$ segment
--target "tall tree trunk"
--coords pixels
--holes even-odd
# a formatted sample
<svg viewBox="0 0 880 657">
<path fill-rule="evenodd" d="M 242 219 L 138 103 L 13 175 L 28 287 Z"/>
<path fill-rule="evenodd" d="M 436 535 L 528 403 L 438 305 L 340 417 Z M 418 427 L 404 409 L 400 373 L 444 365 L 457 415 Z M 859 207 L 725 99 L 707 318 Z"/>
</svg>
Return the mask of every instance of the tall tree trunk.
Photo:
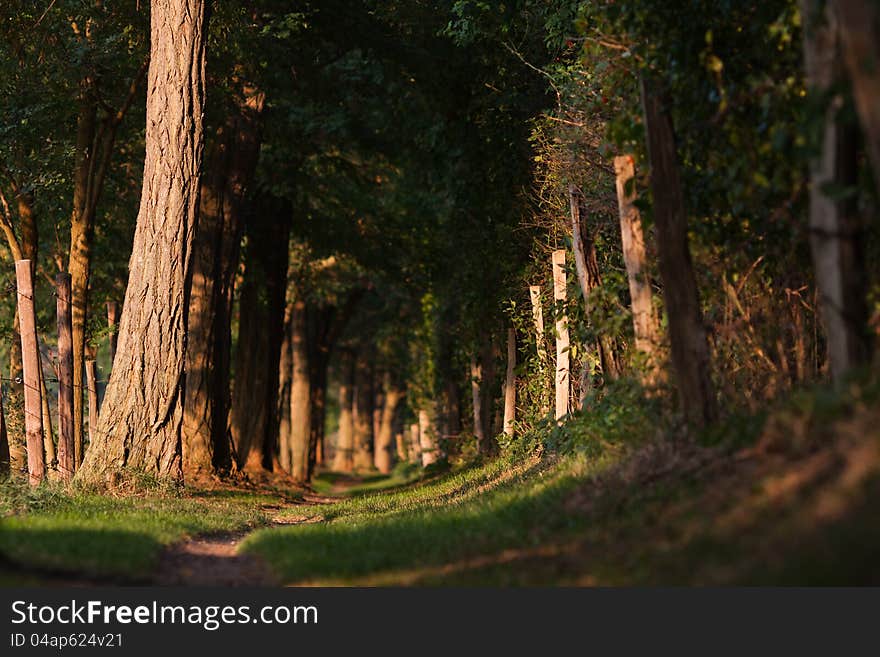
<svg viewBox="0 0 880 657">
<path fill-rule="evenodd" d="M 651 285 L 647 272 L 647 262 L 645 245 L 640 213 L 635 204 L 636 200 L 634 162 L 631 155 L 615 156 L 614 162 L 623 254 L 629 286 L 636 349 L 647 359 L 644 377 L 644 382 L 648 385 L 654 385 L 661 379 L 658 349 L 660 344 L 660 330 L 658 318 L 653 305 Z"/>
<path fill-rule="evenodd" d="M 675 138 L 670 114 L 661 97 L 650 80 L 643 76 L 641 83 L 642 100 L 651 173 L 651 184 L 660 270 L 668 319 L 673 366 L 675 370 L 680 401 L 685 417 L 690 424 L 700 427 L 715 422 L 718 412 L 710 371 L 710 361 L 706 331 L 703 321 L 698 290 L 688 243 L 687 220 L 678 168 Z"/>
<path fill-rule="evenodd" d="M 291 344 L 292 366 L 291 397 L 290 403 L 291 425 L 289 441 L 290 451 L 290 474 L 297 483 L 303 484 L 309 481 L 309 472 L 311 424 L 311 391 L 309 371 L 306 302 L 299 297 L 294 304 L 291 322 L 292 339 Z"/>
<path fill-rule="evenodd" d="M 856 108 L 866 141 L 868 155 L 872 166 L 876 191 L 880 196 L 880 99 L 880 34 L 880 7 L 875 0 L 831 0 L 840 29 L 844 57 L 852 87 Z M 815 6 L 815 0 L 804 0 Z"/>
<path fill-rule="evenodd" d="M 247 244 L 244 255 L 244 273 L 240 284 L 238 341 L 234 357 L 234 373 L 233 392 L 229 416 L 229 430 L 234 447 L 237 467 L 247 472 L 256 473 L 272 469 L 284 414 L 289 418 L 289 385 L 284 400 L 278 398 L 285 393 L 279 386 L 279 381 L 286 375 L 288 382 L 290 373 L 289 342 L 285 341 L 285 298 L 287 285 L 289 252 L 287 248 L 293 211 L 289 204 L 265 199 L 251 206 L 245 221 Z M 287 355 L 283 354 L 282 342 L 286 342 Z"/>
<path fill-rule="evenodd" d="M 151 52 L 147 101 L 145 169 L 141 203 L 135 232 L 128 284 L 122 313 L 119 346 L 93 443 L 77 476 L 88 482 L 102 482 L 125 468 L 134 468 L 161 477 L 180 477 L 188 297 L 192 239 L 198 212 L 199 182 L 203 143 L 205 20 L 205 0 L 151 0 Z"/>
<path fill-rule="evenodd" d="M 374 449 L 375 439 L 373 423 L 374 398 L 372 365 L 362 351 L 357 357 L 356 361 L 353 414 L 354 428 L 354 468 L 361 470 L 372 469 L 374 462 Z"/>
<path fill-rule="evenodd" d="M 71 216 L 71 239 L 68 260 L 68 271 L 71 275 L 74 401 L 73 408 L 74 451 L 75 469 L 81 464 L 84 454 L 84 397 L 86 320 L 94 227 L 93 215 L 89 211 L 89 173 L 94 157 L 95 136 L 97 128 L 97 102 L 88 79 L 82 79 L 77 122 L 73 198 L 73 208 Z"/>
<path fill-rule="evenodd" d="M 322 349 L 323 345 L 309 345 L 310 385 L 311 410 L 310 415 L 311 424 L 310 437 L 309 465 L 308 472 L 310 479 L 317 465 L 323 463 L 323 446 L 326 423 L 326 401 L 329 351 Z"/>
<path fill-rule="evenodd" d="M 394 439 L 394 421 L 398 406 L 402 396 L 401 391 L 393 385 L 390 373 L 386 372 L 383 378 L 384 400 L 379 430 L 376 439 L 376 446 L 374 463 L 376 468 L 382 473 L 387 474 L 391 472 L 393 466 L 395 446 Z"/>
<path fill-rule="evenodd" d="M 582 192 L 573 184 L 569 186 L 570 214 L 572 223 L 573 251 L 578 279 L 588 318 L 591 313 L 590 295 L 591 291 L 602 284 L 601 275 L 599 269 L 594 237 L 587 225 L 587 211 Z M 609 335 L 601 333 L 597 342 L 597 346 L 604 375 L 609 380 L 617 379 L 620 374 L 620 367 L 615 352 L 613 340 Z"/>
<path fill-rule="evenodd" d="M 338 435 L 334 458 L 333 469 L 339 472 L 352 472 L 354 464 L 354 437 L 353 412 L 355 377 L 355 360 L 353 355 L 347 351 L 342 354 L 340 361 L 339 403 L 340 409 Z"/>
<path fill-rule="evenodd" d="M 288 299 L 284 312 L 282 341 L 279 358 L 278 396 L 277 401 L 278 429 L 277 444 L 276 448 L 278 465 L 283 472 L 290 472 L 290 458 L 291 406 L 290 401 L 292 378 L 292 333 L 293 299 Z M 288 283 L 292 280 L 295 270 L 292 260 L 288 269 Z M 241 440 L 248 440 L 245 433 L 241 433 Z M 238 399 L 234 397 L 234 405 Z M 240 444 L 236 438 L 236 445 Z"/>
<path fill-rule="evenodd" d="M 71 216 L 71 237 L 67 268 L 72 281 L 72 307 L 74 398 L 74 444 L 76 467 L 81 463 L 84 455 L 84 435 L 83 428 L 86 325 L 89 308 L 89 290 L 96 211 L 113 151 L 118 129 L 136 97 L 148 65 L 147 59 L 131 80 L 126 97 L 118 108 L 107 108 L 106 117 L 97 121 L 98 98 L 94 90 L 90 72 L 81 80 L 75 154 L 73 205 Z"/>
<path fill-rule="evenodd" d="M 201 184 L 199 224 L 194 240 L 186 361 L 187 378 L 184 412 L 183 466 L 186 477 L 227 472 L 231 466 L 230 436 L 228 431 L 232 296 L 234 278 L 238 265 L 243 223 L 242 205 L 256 166 L 260 147 L 259 119 L 264 103 L 264 94 L 245 83 L 228 110 L 225 122 L 217 131 L 206 156 L 205 172 Z"/>
<path fill-rule="evenodd" d="M 826 330 L 828 358 L 832 379 L 839 382 L 852 368 L 867 362 L 871 349 L 868 327 L 868 310 L 865 296 L 866 284 L 862 244 L 863 240 L 856 199 L 834 199 L 829 196 L 828 187 L 847 188 L 857 185 L 857 128 L 841 117 L 844 101 L 842 93 L 838 92 L 829 98 L 821 134 L 821 152 L 811 161 L 810 217 L 810 241 L 823 321 Z M 825 97 L 841 84 L 845 76 L 840 55 L 839 31 L 836 18 L 830 6 L 818 0 L 802 0 L 805 35 L 804 42 L 806 75 L 809 87 L 818 95 Z"/>
</svg>

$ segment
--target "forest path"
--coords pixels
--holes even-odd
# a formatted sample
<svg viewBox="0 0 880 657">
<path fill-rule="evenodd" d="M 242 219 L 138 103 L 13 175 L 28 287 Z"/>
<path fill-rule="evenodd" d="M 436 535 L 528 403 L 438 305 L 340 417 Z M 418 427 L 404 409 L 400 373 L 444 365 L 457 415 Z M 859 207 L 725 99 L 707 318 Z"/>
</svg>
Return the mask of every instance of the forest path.
<svg viewBox="0 0 880 657">
<path fill-rule="evenodd" d="M 155 585 L 170 586 L 274 586 L 281 583 L 266 564 L 256 555 L 238 553 L 239 544 L 252 532 L 267 527 L 275 527 L 322 521 L 309 516 L 291 516 L 288 511 L 300 507 L 334 503 L 342 498 L 336 495 L 359 483 L 360 478 L 354 476 L 330 496 L 306 492 L 301 501 L 264 505 L 263 510 L 271 517 L 268 525 L 242 530 L 199 535 L 171 545 L 164 550 L 152 581 Z"/>
</svg>

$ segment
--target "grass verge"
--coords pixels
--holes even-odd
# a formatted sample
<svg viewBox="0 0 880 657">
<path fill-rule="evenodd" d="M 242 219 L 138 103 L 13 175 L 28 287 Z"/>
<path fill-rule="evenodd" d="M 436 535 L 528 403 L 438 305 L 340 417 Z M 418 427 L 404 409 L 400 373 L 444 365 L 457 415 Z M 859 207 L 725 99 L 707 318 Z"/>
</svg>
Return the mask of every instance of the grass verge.
<svg viewBox="0 0 880 657">
<path fill-rule="evenodd" d="M 196 492 L 178 495 L 161 491 L 149 491 L 134 497 L 111 497 L 81 492 L 68 494 L 58 486 L 46 485 L 33 491 L 16 482 L 0 483 L 0 568 L 5 561 L 8 570 L 32 569 L 104 578 L 143 579 L 154 569 L 162 549 L 169 544 L 197 534 L 238 530 L 266 523 L 260 505 L 276 498 L 241 492 L 218 494 L 214 491 Z M 12 575 L 7 573 L 6 580 L 13 581 Z"/>
</svg>

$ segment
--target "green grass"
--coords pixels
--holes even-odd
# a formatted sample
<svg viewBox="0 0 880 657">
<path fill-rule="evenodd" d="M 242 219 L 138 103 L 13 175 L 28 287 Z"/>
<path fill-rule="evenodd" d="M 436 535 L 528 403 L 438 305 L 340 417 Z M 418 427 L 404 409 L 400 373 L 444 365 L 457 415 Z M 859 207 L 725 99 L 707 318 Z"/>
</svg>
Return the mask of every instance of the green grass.
<svg viewBox="0 0 880 657">
<path fill-rule="evenodd" d="M 228 495 L 216 495 L 212 492 L 177 495 L 159 491 L 148 492 L 138 497 L 111 497 L 85 493 L 66 494 L 58 487 L 44 486 L 34 493 L 17 484 L 7 483 L 0 487 L 0 557 L 6 562 L 26 568 L 77 573 L 87 575 L 135 579 L 147 576 L 155 566 L 162 549 L 169 544 L 197 534 L 242 529 L 263 524 L 266 520 L 260 509 L 261 503 L 275 498 L 236 492 Z"/>
<path fill-rule="evenodd" d="M 393 493 L 361 497 L 330 506 L 312 508 L 312 514 L 323 516 L 328 522 L 257 531 L 246 539 L 241 548 L 267 560 L 286 581 L 317 580 L 344 581 L 389 569 L 425 568 L 503 549 L 536 547 L 550 537 L 576 529 L 584 523 L 565 512 L 565 499 L 587 473 L 601 469 L 605 462 L 572 457 L 555 464 L 535 462 L 525 467 L 517 467 L 503 459 L 447 475 L 425 485 Z"/>
</svg>

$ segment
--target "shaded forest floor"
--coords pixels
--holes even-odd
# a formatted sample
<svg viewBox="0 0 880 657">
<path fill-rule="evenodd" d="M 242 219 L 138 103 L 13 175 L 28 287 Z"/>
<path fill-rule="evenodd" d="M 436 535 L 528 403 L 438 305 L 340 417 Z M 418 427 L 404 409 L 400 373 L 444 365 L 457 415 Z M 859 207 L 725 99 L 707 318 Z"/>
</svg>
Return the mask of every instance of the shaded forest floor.
<svg viewBox="0 0 880 657">
<path fill-rule="evenodd" d="M 390 477 L 369 474 L 355 477 L 324 472 L 310 494 L 282 490 L 224 488 L 178 492 L 151 490 L 136 498 L 3 490 L 0 525 L 0 584 L 103 582 L 118 583 L 380 585 L 880 584 L 880 414 L 874 399 L 857 391 L 842 402 L 808 394 L 785 406 L 755 428 L 713 447 L 668 439 L 591 455 L 503 457 L 484 464 L 471 464 L 416 482 L 413 468 L 400 468 Z M 739 432 L 732 420 L 727 433 Z"/>
</svg>

